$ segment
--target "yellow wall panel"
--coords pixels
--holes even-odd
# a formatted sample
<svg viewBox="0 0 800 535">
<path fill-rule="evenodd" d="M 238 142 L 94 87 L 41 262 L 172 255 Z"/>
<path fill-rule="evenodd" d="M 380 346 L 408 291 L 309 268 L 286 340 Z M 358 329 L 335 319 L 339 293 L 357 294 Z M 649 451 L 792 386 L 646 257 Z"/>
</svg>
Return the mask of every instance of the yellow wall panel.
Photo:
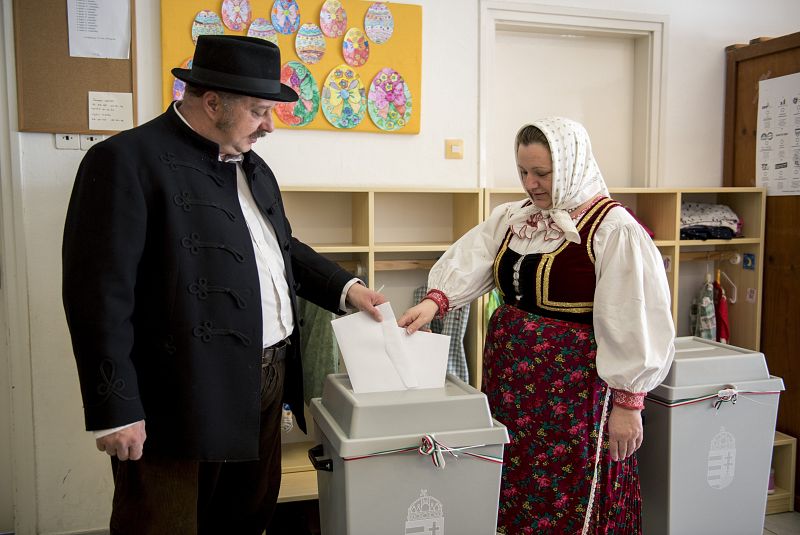
<svg viewBox="0 0 800 535">
<path fill-rule="evenodd" d="M 283 128 L 371 132 L 399 134 L 419 134 L 421 106 L 422 7 L 418 5 L 387 3 L 394 20 L 394 31 L 391 38 L 383 44 L 370 43 L 369 59 L 364 65 L 353 69 L 360 75 L 367 94 L 373 78 L 384 67 L 391 67 L 404 78 L 411 94 L 412 112 L 407 124 L 402 128 L 390 132 L 379 129 L 366 112 L 362 121 L 355 127 L 348 129 L 333 127 L 325 117 L 321 108 L 312 121 L 303 127 L 286 127 L 276 116 L 275 121 L 276 127 Z M 172 100 L 172 90 L 174 79 L 170 71 L 192 56 L 194 49 L 191 33 L 193 22 L 197 13 L 202 10 L 214 11 L 221 18 L 221 0 L 161 0 L 162 67 L 163 104 L 165 109 Z M 325 80 L 334 68 L 345 62 L 342 50 L 344 36 L 336 38 L 325 37 L 326 51 L 319 63 L 310 65 L 303 63 L 312 74 L 321 93 Z M 347 14 L 347 28 L 358 28 L 364 31 L 364 17 L 372 2 L 357 0 L 340 0 Z M 320 26 L 320 10 L 325 0 L 299 0 L 300 24 L 313 23 Z M 283 64 L 289 61 L 301 62 L 295 50 L 296 32 L 288 35 L 277 34 Z M 272 2 L 268 0 L 251 0 L 252 20 L 258 18 L 271 19 Z M 247 35 L 247 27 L 237 32 L 225 27 L 225 35 Z"/>
</svg>

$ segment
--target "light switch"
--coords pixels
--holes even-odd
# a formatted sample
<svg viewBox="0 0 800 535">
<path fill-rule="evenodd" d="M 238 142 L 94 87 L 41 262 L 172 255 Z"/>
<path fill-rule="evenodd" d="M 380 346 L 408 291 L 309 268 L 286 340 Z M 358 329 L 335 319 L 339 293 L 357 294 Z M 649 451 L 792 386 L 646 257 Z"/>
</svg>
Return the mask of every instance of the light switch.
<svg viewBox="0 0 800 535">
<path fill-rule="evenodd" d="M 445 139 L 445 159 L 463 159 L 463 139 Z"/>
</svg>

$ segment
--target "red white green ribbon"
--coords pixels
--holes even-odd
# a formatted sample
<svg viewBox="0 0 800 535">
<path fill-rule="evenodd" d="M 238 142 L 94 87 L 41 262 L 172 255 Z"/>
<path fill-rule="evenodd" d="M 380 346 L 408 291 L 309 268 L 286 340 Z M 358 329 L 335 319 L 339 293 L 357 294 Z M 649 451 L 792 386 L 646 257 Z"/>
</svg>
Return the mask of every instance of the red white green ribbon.
<svg viewBox="0 0 800 535">
<path fill-rule="evenodd" d="M 467 446 L 456 448 L 450 448 L 439 441 L 431 434 L 426 434 L 421 438 L 420 445 L 376 452 L 361 456 L 344 458 L 343 461 L 353 461 L 367 458 L 400 453 L 406 453 L 416 451 L 421 455 L 429 456 L 434 466 L 439 469 L 444 469 L 446 464 L 445 459 L 445 453 L 458 459 L 460 453 L 478 459 L 499 464 L 503 464 L 502 458 L 465 451 L 471 449 L 486 447 L 487 444 Z"/>
<path fill-rule="evenodd" d="M 739 395 L 766 395 L 779 394 L 779 391 L 740 391 L 730 386 L 721 390 L 716 393 L 700 397 L 668 402 L 657 399 L 648 395 L 646 399 L 651 402 L 665 407 L 672 408 L 703 402 L 703 401 L 712 400 L 712 403 L 717 410 L 724 403 L 736 404 Z"/>
</svg>

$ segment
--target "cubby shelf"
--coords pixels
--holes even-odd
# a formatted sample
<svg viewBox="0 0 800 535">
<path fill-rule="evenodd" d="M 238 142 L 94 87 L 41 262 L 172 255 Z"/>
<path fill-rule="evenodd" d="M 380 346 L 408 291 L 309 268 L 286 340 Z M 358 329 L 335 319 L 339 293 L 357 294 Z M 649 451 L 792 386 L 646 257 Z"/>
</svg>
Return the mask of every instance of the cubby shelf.
<svg viewBox="0 0 800 535">
<path fill-rule="evenodd" d="M 282 191 L 286 211 L 295 236 L 366 280 L 371 288 L 383 288 L 396 313 L 400 314 L 413 304 L 413 290 L 427 281 L 427 271 L 435 260 L 455 241 L 483 219 L 483 190 L 479 188 L 442 188 L 420 189 L 388 188 L 332 188 L 286 187 Z M 477 300 L 472 307 L 465 345 L 471 378 L 480 374 L 479 353 L 482 346 L 482 333 L 478 327 L 480 304 Z"/>
<path fill-rule="evenodd" d="M 773 494 L 767 496 L 766 514 L 773 514 L 794 511 L 794 505 L 796 444 L 796 438 L 776 431 L 773 445 L 772 466 L 775 471 L 775 489 Z"/>
<path fill-rule="evenodd" d="M 757 350 L 760 342 L 761 292 L 763 261 L 763 235 L 765 212 L 765 191 L 761 188 L 746 187 L 736 188 L 610 188 L 611 196 L 632 210 L 638 219 L 655 233 L 653 240 L 664 258 L 672 299 L 672 312 L 678 335 L 689 335 L 688 317 L 692 298 L 704 280 L 705 272 L 715 268 L 723 269 L 739 290 L 737 302 L 728 304 L 731 329 L 730 344 Z M 680 240 L 680 207 L 683 201 L 727 204 L 744 220 L 743 237 L 726 240 Z M 497 205 L 525 198 L 524 192 L 514 188 L 486 189 L 484 196 L 484 212 L 486 218 Z M 720 252 L 739 252 L 739 263 L 735 265 L 712 258 L 705 260 L 697 257 L 696 252 Z M 744 254 L 752 255 L 746 269 L 741 260 Z"/>
<path fill-rule="evenodd" d="M 484 219 L 500 204 L 522 199 L 525 193 L 516 188 L 427 189 L 286 187 L 281 190 L 285 206 L 295 236 L 366 280 L 370 288 L 382 288 L 398 315 L 414 304 L 412 295 L 415 288 L 425 284 L 429 267 L 451 244 Z M 690 300 L 711 267 L 722 267 L 739 289 L 737 303 L 730 304 L 731 344 L 757 350 L 759 345 L 765 194 L 762 188 L 683 188 L 679 189 L 613 188 L 610 195 L 632 210 L 640 221 L 654 232 L 654 242 L 663 256 L 672 298 L 672 312 L 678 335 L 687 335 Z M 744 237 L 728 240 L 680 240 L 680 211 L 682 201 L 723 203 L 730 206 L 744 221 Z M 316 498 L 316 474 L 306 456 L 311 443 L 284 444 L 281 502 Z M 466 351 L 471 383 L 479 389 L 482 369 L 484 299 L 472 303 L 464 345 Z M 786 490 L 793 477 L 776 475 L 779 488 L 769 499 L 767 512 L 777 512 L 793 495 L 793 489 Z M 741 262 L 735 265 L 727 263 L 727 253 L 749 254 L 746 270 Z M 776 434 L 776 456 L 787 448 L 783 438 Z M 705 260 L 700 253 L 708 253 Z"/>
<path fill-rule="evenodd" d="M 309 460 L 307 452 L 314 444 L 306 442 L 282 444 L 282 479 L 278 503 L 316 499 L 318 494 L 316 473 Z"/>
</svg>

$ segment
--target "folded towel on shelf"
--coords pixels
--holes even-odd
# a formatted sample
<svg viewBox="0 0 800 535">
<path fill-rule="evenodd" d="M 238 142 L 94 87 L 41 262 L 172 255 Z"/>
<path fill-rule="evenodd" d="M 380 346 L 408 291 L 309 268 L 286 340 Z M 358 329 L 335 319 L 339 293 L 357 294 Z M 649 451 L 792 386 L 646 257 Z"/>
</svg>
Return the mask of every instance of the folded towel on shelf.
<svg viewBox="0 0 800 535">
<path fill-rule="evenodd" d="M 698 225 L 680 229 L 680 239 L 687 240 L 701 240 L 716 239 L 729 240 L 735 237 L 734 231 L 727 227 L 719 227 Z"/>
<path fill-rule="evenodd" d="M 739 235 L 741 228 L 741 218 L 728 206 L 723 204 L 719 204 L 692 202 L 682 202 L 681 207 L 680 230 L 695 227 L 726 228 L 730 229 L 734 236 Z"/>
</svg>

